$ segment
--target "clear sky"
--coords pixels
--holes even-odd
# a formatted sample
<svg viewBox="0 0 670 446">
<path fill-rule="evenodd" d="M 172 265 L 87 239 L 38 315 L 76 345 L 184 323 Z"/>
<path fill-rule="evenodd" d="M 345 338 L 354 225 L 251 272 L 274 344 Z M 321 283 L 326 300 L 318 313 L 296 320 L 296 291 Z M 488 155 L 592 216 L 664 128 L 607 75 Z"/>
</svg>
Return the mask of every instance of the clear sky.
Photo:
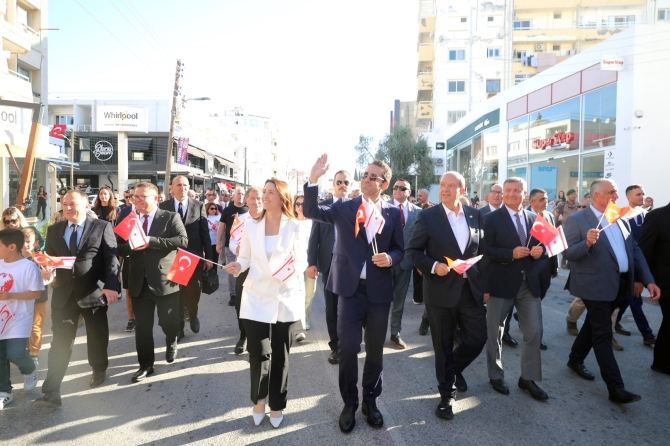
<svg viewBox="0 0 670 446">
<path fill-rule="evenodd" d="M 194 103 L 218 112 L 239 104 L 249 113 L 272 117 L 280 127 L 280 141 L 291 157 L 291 168 L 309 168 L 320 152 L 329 153 L 332 168 L 353 168 L 353 150 L 360 134 L 375 137 L 375 143 L 387 133 L 394 99 L 412 100 L 416 95 L 417 28 L 418 0 L 343 0 L 336 2 L 311 0 L 49 0 L 49 27 L 61 29 L 49 33 L 49 89 L 51 97 L 63 93 L 127 93 L 153 94 L 158 97 L 171 97 L 176 59 L 181 58 L 185 65 L 182 93 L 187 97 L 208 96 L 212 102 Z M 117 40 L 105 27 L 122 41 Z"/>
</svg>

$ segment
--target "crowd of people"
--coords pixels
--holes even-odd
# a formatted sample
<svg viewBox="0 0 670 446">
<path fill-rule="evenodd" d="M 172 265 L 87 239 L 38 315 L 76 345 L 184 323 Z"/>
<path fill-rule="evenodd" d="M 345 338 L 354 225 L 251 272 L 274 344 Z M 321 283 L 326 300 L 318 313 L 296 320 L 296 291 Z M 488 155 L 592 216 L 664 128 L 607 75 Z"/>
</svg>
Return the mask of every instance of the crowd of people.
<svg viewBox="0 0 670 446">
<path fill-rule="evenodd" d="M 543 338 L 541 302 L 561 267 L 570 271 L 566 287 L 575 298 L 566 316 L 568 333 L 576 335 L 566 366 L 584 380 L 595 379 L 583 361 L 593 349 L 611 401 L 623 404 L 642 398 L 626 389 L 612 349 L 621 349 L 612 334 L 631 335 L 621 324 L 621 316 L 629 306 L 646 345 L 655 346 L 652 370 L 670 376 L 670 350 L 665 317 L 655 337 L 642 309 L 642 288 L 668 312 L 670 233 L 670 207 L 655 208 L 641 185 L 631 185 L 625 191 L 630 207 L 645 209 L 633 219 L 601 224 L 608 205 L 619 198 L 617 184 L 611 179 L 594 180 L 587 195 L 578 202 L 576 190 L 560 191 L 550 213 L 548 191 L 528 188 L 524 179 L 513 177 L 494 185 L 482 198 L 465 196 L 465 177 L 454 171 L 441 175 L 438 190 L 439 203 L 430 203 L 427 189 L 412 192 L 409 181 L 397 178 L 389 196 L 385 196 L 393 177 L 390 166 L 376 159 L 364 170 L 357 190 L 347 170 L 336 171 L 329 196 L 319 197 L 317 183 L 330 168 L 325 153 L 316 161 L 302 193 L 293 196 L 286 182 L 273 178 L 260 187 L 226 191 L 206 190 L 202 201 L 193 196 L 187 177 L 175 176 L 169 186 L 169 198 L 152 183 L 140 182 L 119 197 L 108 187 L 101 188 L 92 207 L 84 191 L 68 190 L 44 237 L 38 228 L 30 226 L 17 207 L 4 210 L 0 227 L 0 357 L 0 409 L 13 401 L 9 362 L 14 363 L 25 377 L 24 389 L 33 390 L 38 382 L 37 367 L 47 300 L 51 293 L 52 342 L 41 396 L 34 401 L 35 408 L 61 408 L 61 384 L 66 374 L 80 318 L 85 322 L 88 360 L 92 370 L 89 387 L 101 386 L 106 380 L 109 336 L 108 307 L 124 295 L 128 319 L 125 331 L 134 332 L 138 367 L 129 380 L 140 383 L 156 373 L 153 328 L 156 318 L 165 336 L 165 361 L 174 362 L 188 323 L 190 337 L 200 332 L 199 306 L 205 273 L 217 266 L 228 272 L 223 291 L 237 315 L 239 335 L 234 354 L 249 353 L 251 414 L 255 426 L 263 422 L 269 405 L 269 423 L 279 428 L 288 399 L 289 354 L 293 343 L 306 340 L 310 329 L 310 310 L 320 275 L 330 350 L 327 361 L 338 366 L 342 409 L 338 424 L 344 434 L 354 430 L 358 405 L 368 424 L 379 429 L 385 422 L 376 402 L 383 388 L 383 350 L 386 340 L 397 349 L 404 349 L 402 319 L 409 286 L 413 282 L 412 303 L 425 306 L 418 334 L 431 336 L 440 401 L 434 413 L 441 419 L 452 419 L 456 394 L 467 391 L 466 369 L 484 350 L 492 389 L 507 396 L 510 392 L 503 369 L 503 346 L 522 346 L 518 387 L 540 401 L 549 397 L 542 387 L 541 350 L 549 349 Z M 539 214 L 554 226 L 562 226 L 567 244 L 559 259 L 530 232 Z M 146 241 L 139 245 L 121 237 L 114 227 L 131 220 L 138 221 Z M 197 257 L 195 272 L 185 284 L 178 285 L 168 271 Z M 509 335 L 510 319 L 517 319 L 524 338 L 519 343 Z M 358 354 L 365 341 L 365 357 L 359 402 Z M 71 268 L 55 268 L 47 262 L 71 262 Z M 587 315 L 580 330 L 576 322 L 585 310 Z"/>
</svg>

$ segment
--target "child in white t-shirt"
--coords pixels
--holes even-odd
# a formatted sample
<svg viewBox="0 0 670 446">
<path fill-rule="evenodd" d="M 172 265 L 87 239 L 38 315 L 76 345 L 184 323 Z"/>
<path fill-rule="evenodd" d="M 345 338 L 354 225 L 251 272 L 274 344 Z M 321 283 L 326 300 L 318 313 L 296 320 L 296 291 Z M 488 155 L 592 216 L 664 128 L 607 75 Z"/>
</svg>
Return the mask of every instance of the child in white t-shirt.
<svg viewBox="0 0 670 446">
<path fill-rule="evenodd" d="M 12 388 L 10 378 L 9 362 L 16 364 L 25 378 L 24 390 L 29 391 L 35 388 L 37 384 L 37 367 L 31 358 L 27 349 L 28 338 L 31 334 L 35 299 L 39 298 L 44 287 L 43 281 L 37 266 L 29 260 L 22 258 L 21 252 L 24 242 L 24 235 L 19 229 L 2 229 L 0 233 L 0 410 L 13 401 Z"/>
</svg>

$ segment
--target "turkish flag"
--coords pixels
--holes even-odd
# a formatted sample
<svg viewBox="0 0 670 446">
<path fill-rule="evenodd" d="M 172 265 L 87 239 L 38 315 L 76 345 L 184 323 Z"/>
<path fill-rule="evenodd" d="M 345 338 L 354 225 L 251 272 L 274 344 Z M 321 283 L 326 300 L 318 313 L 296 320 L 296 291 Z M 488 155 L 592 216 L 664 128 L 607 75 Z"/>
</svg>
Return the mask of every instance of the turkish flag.
<svg viewBox="0 0 670 446">
<path fill-rule="evenodd" d="M 135 226 L 139 224 L 138 218 L 136 212 L 131 212 L 126 218 L 119 223 L 117 225 L 114 229 L 114 233 L 118 235 L 124 240 L 128 240 L 132 233 Z"/>
<path fill-rule="evenodd" d="M 180 285 L 187 286 L 199 262 L 200 258 L 180 248 L 179 248 L 173 264 L 167 274 L 167 279 Z"/>
<path fill-rule="evenodd" d="M 559 235 L 555 227 L 548 221 L 545 218 L 538 214 L 530 230 L 530 235 L 534 237 L 541 243 L 547 246 L 553 242 L 553 240 Z"/>
<path fill-rule="evenodd" d="M 53 125 L 49 133 L 50 137 L 59 139 L 63 139 L 63 135 L 65 131 L 67 126 L 65 125 L 60 124 L 56 124 L 54 125 Z"/>
<path fill-rule="evenodd" d="M 448 266 L 453 270 L 459 274 L 462 274 L 479 261 L 484 255 L 480 255 L 466 260 L 459 259 L 455 260 L 450 259 L 450 258 L 445 256 Z"/>
<path fill-rule="evenodd" d="M 364 202 L 362 202 L 358 209 L 356 214 L 355 229 L 355 237 L 357 237 L 360 229 L 360 223 L 364 223 L 366 222 L 367 212 L 366 207 Z"/>
<path fill-rule="evenodd" d="M 75 263 L 76 257 L 59 257 L 51 256 L 47 254 L 39 253 L 33 253 L 32 256 L 33 261 L 39 266 L 45 267 L 67 269 L 72 269 Z"/>
<path fill-rule="evenodd" d="M 628 205 L 622 208 L 618 207 L 614 202 L 610 201 L 604 213 L 607 220 L 611 225 L 627 214 L 631 209 Z"/>
<path fill-rule="evenodd" d="M 277 270 L 273 272 L 272 276 L 276 279 L 282 282 L 286 281 L 295 274 L 295 269 L 293 253 L 290 253 L 284 260 L 281 265 Z"/>
</svg>

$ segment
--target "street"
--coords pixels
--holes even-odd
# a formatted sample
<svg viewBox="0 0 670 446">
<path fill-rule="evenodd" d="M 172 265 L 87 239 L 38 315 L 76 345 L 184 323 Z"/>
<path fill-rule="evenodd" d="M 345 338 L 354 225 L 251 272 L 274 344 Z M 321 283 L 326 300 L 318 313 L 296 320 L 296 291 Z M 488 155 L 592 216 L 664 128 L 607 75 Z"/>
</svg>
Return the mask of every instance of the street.
<svg viewBox="0 0 670 446">
<path fill-rule="evenodd" d="M 100 387 L 92 390 L 88 385 L 91 370 L 86 359 L 85 327 L 79 329 L 70 366 L 62 386 L 63 408 L 56 410 L 33 409 L 32 402 L 38 396 L 47 368 L 47 356 L 51 341 L 50 318 L 45 324 L 45 335 L 39 366 L 40 381 L 36 390 L 26 394 L 18 368 L 11 366 L 15 400 L 0 413 L 4 444 L 179 445 L 183 444 L 382 445 L 466 444 L 470 445 L 611 444 L 667 444 L 667 416 L 670 397 L 670 377 L 651 371 L 652 349 L 645 346 L 628 310 L 621 323 L 633 333 L 630 337 L 615 335 L 625 351 L 615 352 L 627 389 L 643 396 L 641 401 L 624 407 L 610 402 L 593 353 L 584 364 L 597 376 L 594 382 L 582 380 L 565 366 L 574 337 L 566 333 L 565 313 L 572 299 L 563 289 L 567 272 L 562 270 L 543 302 L 544 338 L 549 350 L 542 352 L 544 380 L 539 384 L 549 395 L 549 402 L 538 402 L 516 386 L 519 375 L 521 347 L 504 349 L 503 359 L 510 396 L 499 395 L 489 385 L 484 352 L 464 373 L 469 389 L 457 397 L 454 421 L 439 420 L 433 413 L 439 401 L 430 337 L 417 335 L 423 306 L 413 305 L 411 287 L 406 302 L 401 335 L 408 348 L 399 351 L 386 342 L 384 367 L 384 389 L 378 405 L 384 417 L 384 429 L 376 430 L 368 426 L 358 410 L 355 430 L 347 436 L 339 431 L 337 420 L 342 407 L 338 389 L 337 367 L 326 362 L 329 352 L 321 283 L 317 287 L 306 342 L 292 345 L 288 400 L 282 425 L 274 430 L 267 417 L 258 428 L 252 423 L 247 354 L 237 356 L 232 352 L 238 336 L 234 307 L 229 308 L 225 272 L 220 272 L 221 289 L 212 296 L 202 295 L 200 308 L 201 332 L 193 335 L 187 326 L 175 363 L 169 365 L 164 361 L 165 341 L 159 326 L 155 325 L 156 355 L 155 374 L 139 384 L 131 383 L 130 377 L 137 368 L 134 334 L 123 332 L 127 319 L 124 303 L 114 303 L 109 310 L 110 335 L 108 380 Z M 643 308 L 655 333 L 661 323 L 661 308 L 646 301 Z M 516 322 L 512 321 L 511 335 L 520 342 L 522 337 Z M 362 374 L 363 356 L 361 352 L 358 373 Z"/>
</svg>

